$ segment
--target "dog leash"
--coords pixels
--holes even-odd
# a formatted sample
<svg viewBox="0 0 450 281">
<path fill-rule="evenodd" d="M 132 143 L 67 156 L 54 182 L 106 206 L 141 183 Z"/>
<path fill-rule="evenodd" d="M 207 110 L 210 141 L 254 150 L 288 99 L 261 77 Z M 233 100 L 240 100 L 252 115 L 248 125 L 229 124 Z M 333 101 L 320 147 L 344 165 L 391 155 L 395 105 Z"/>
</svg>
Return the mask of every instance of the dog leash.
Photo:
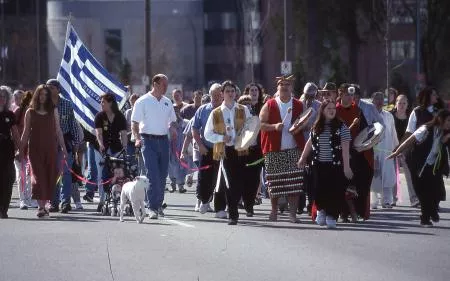
<svg viewBox="0 0 450 281">
<path fill-rule="evenodd" d="M 88 183 L 94 185 L 102 185 L 110 183 L 113 179 L 113 177 L 105 181 L 99 183 L 90 181 L 87 179 L 81 176 L 74 172 L 68 164 L 66 160 L 63 160 L 63 166 L 65 163 L 65 165 L 72 174 L 79 180 L 85 183 Z"/>
</svg>

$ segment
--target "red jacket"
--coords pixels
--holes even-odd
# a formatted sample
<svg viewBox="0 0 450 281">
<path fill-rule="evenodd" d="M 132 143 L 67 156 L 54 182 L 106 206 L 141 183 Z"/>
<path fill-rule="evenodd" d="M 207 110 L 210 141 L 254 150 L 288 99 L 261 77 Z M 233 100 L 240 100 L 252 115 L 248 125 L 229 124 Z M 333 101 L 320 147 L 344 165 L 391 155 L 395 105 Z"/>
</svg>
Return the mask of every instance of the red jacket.
<svg viewBox="0 0 450 281">
<path fill-rule="evenodd" d="M 281 143 L 282 133 L 274 130 L 275 131 L 261 131 L 261 143 L 263 154 L 270 152 L 277 152 L 281 150 Z M 274 98 L 267 101 L 268 111 L 269 109 L 269 117 L 267 123 L 272 124 L 282 123 L 282 118 L 279 109 L 278 104 Z M 293 98 L 292 101 L 292 118 L 291 122 L 294 123 L 298 116 L 302 114 L 303 110 L 303 106 L 301 102 Z M 296 134 L 295 133 L 294 138 L 297 144 L 297 147 L 301 150 L 303 150 L 305 145 L 305 140 L 302 132 L 300 132 Z"/>
</svg>

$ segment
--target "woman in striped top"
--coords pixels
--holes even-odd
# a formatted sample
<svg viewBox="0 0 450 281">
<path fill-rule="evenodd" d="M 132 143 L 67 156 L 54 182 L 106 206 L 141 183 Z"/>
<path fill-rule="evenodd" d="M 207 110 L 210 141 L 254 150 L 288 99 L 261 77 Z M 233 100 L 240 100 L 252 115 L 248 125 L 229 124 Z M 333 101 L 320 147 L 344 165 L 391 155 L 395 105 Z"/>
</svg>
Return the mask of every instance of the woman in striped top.
<svg viewBox="0 0 450 281">
<path fill-rule="evenodd" d="M 315 203 L 318 211 L 316 221 L 321 226 L 325 225 L 329 228 L 335 228 L 341 205 L 344 201 L 346 182 L 345 178 L 350 179 L 354 176 L 349 163 L 349 150 L 351 138 L 350 131 L 346 125 L 336 117 L 336 105 L 332 102 L 328 101 L 324 101 L 319 110 L 318 118 L 313 126 L 310 137 L 306 145 L 298 164 L 300 168 L 304 167 L 309 154 L 313 151 L 313 160 L 312 162 L 314 181 L 316 185 Z"/>
</svg>

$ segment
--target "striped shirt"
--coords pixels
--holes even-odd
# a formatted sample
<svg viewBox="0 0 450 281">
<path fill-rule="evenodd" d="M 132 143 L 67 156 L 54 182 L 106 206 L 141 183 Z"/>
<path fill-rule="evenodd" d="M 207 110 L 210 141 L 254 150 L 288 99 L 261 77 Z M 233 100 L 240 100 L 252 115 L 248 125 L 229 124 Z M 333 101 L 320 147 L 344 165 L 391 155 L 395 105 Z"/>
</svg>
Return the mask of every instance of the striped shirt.
<svg viewBox="0 0 450 281">
<path fill-rule="evenodd" d="M 333 161 L 331 144 L 330 145 L 331 129 L 329 125 L 330 124 L 325 124 L 323 132 L 320 134 L 319 139 L 319 161 L 322 162 L 331 162 Z M 340 138 L 341 143 L 346 142 L 350 142 L 351 140 L 350 130 L 348 128 L 344 123 L 339 130 Z"/>
</svg>

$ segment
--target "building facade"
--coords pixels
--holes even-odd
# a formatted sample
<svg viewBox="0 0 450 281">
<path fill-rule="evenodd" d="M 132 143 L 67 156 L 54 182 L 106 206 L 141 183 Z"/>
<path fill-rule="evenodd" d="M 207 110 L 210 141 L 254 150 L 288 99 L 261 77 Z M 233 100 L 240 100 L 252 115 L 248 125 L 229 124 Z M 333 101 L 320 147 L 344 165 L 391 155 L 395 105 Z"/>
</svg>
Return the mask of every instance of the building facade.
<svg viewBox="0 0 450 281">
<path fill-rule="evenodd" d="M 124 83 L 132 85 L 137 92 L 143 92 L 142 77 L 144 73 L 145 53 L 145 4 L 144 0 L 49 0 L 47 5 L 48 53 L 48 61 L 49 71 L 52 76 L 57 74 L 62 56 L 67 23 L 71 16 L 71 21 L 80 37 L 96 58 L 114 75 Z M 151 64 L 152 74 L 161 73 L 167 74 L 171 84 L 177 84 L 187 90 L 192 90 L 204 85 L 203 72 L 203 11 L 202 0 L 151 0 Z"/>
</svg>

